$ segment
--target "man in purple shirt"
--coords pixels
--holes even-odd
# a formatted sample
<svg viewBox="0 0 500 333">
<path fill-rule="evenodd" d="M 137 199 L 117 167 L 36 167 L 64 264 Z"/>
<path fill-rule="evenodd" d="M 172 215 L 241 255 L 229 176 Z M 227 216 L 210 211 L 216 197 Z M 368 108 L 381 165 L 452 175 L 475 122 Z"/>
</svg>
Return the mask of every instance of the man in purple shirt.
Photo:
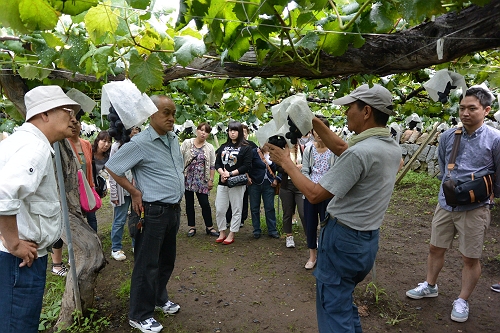
<svg viewBox="0 0 500 333">
<path fill-rule="evenodd" d="M 487 88 L 480 86 L 474 86 L 469 89 L 460 103 L 459 114 L 464 130 L 462 134 L 454 168 L 449 176 L 446 167 L 452 151 L 455 134 L 455 128 L 442 133 L 439 144 L 439 162 L 442 182 L 432 224 L 430 247 L 427 263 L 427 272 L 426 281 L 419 283 L 417 287 L 406 292 L 407 296 L 414 299 L 438 296 L 437 278 L 444 264 L 445 251 L 451 247 L 454 237 L 458 234 L 459 249 L 463 259 L 463 267 L 460 293 L 454 302 L 451 314 L 451 319 L 458 322 L 464 322 L 468 319 L 469 311 L 468 299 L 476 285 L 479 279 L 481 272 L 480 260 L 485 232 L 490 223 L 490 211 L 491 197 L 485 201 L 454 207 L 447 205 L 443 191 L 443 182 L 450 178 L 456 179 L 474 173 L 486 171 L 497 174 L 494 186 L 494 197 L 500 197 L 500 132 L 484 123 L 484 119 L 490 111 L 494 96 Z"/>
</svg>

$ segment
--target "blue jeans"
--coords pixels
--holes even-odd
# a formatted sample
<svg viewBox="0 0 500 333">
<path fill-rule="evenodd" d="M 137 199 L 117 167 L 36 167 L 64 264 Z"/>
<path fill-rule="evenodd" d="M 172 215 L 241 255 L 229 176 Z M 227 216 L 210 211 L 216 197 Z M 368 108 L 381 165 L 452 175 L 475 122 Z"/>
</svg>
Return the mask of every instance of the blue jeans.
<svg viewBox="0 0 500 333">
<path fill-rule="evenodd" d="M 369 231 L 357 231 L 338 224 L 336 219 L 330 218 L 325 226 L 321 228 L 320 234 L 316 269 L 313 274 L 316 278 L 317 285 L 316 306 L 319 332 L 361 333 L 362 331 L 358 310 L 353 301 L 352 295 L 357 284 L 363 280 L 373 267 L 378 248 L 379 230 Z"/>
<path fill-rule="evenodd" d="M 128 212 L 131 202 L 131 196 L 124 196 L 124 202 L 122 205 L 114 207 L 114 219 L 112 225 L 111 235 L 112 247 L 112 251 L 122 250 L 122 242 L 124 226 L 126 224 Z"/>
<path fill-rule="evenodd" d="M 97 222 L 96 213 L 94 212 L 88 212 L 87 214 L 86 212 L 87 220 L 87 221 L 91 228 L 96 232 L 97 232 Z"/>
<path fill-rule="evenodd" d="M 250 208 L 254 235 L 261 235 L 260 220 L 260 210 L 261 196 L 264 205 L 265 215 L 268 232 L 269 235 L 277 235 L 278 233 L 276 229 L 276 218 L 274 204 L 275 191 L 270 182 L 266 180 L 264 180 L 263 184 L 259 185 L 255 184 L 250 185 L 248 188 L 250 203 Z"/>
<path fill-rule="evenodd" d="M 141 321 L 153 317 L 154 310 L 156 305 L 163 305 L 169 300 L 166 286 L 173 271 L 176 257 L 176 238 L 179 227 L 180 219 L 180 204 L 166 206 L 162 206 L 151 203 L 144 203 L 144 211 L 145 215 L 142 232 L 137 232 L 135 237 L 134 266 L 131 279 L 130 296 L 130 304 L 129 319 L 136 321 Z M 133 210 L 131 218 L 138 215 Z"/>
<path fill-rule="evenodd" d="M 31 267 L 25 266 L 19 269 L 19 264 L 23 261 L 9 253 L 0 251 L 0 332 L 5 333 L 37 333 L 42 305 L 46 278 L 47 260 L 47 256 L 40 257 L 34 261 Z"/>
</svg>

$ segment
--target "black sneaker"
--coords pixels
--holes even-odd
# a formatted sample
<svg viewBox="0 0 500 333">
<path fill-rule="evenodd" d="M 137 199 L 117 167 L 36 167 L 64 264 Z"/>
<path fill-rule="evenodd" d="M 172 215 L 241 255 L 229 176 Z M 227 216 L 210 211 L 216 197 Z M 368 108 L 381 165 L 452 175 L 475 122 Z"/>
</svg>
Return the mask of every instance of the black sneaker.
<svg viewBox="0 0 500 333">
<path fill-rule="evenodd" d="M 491 290 L 495 291 L 496 292 L 500 292 L 500 282 L 491 286 Z"/>
<path fill-rule="evenodd" d="M 145 333 L 152 332 L 160 332 L 163 328 L 163 326 L 152 317 L 143 321 L 137 322 L 139 321 L 129 320 L 129 325 L 140 330 L 142 332 L 147 332 Z"/>
</svg>

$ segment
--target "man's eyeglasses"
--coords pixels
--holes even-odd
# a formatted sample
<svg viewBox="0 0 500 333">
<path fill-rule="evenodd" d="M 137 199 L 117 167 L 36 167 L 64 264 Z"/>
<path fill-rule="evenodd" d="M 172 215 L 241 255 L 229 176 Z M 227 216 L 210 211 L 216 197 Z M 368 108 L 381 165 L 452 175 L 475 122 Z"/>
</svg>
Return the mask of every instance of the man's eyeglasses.
<svg viewBox="0 0 500 333">
<path fill-rule="evenodd" d="M 69 108 L 62 107 L 59 109 L 63 109 L 61 110 L 68 112 L 71 118 L 75 117 L 76 114 L 74 110 Z"/>
</svg>

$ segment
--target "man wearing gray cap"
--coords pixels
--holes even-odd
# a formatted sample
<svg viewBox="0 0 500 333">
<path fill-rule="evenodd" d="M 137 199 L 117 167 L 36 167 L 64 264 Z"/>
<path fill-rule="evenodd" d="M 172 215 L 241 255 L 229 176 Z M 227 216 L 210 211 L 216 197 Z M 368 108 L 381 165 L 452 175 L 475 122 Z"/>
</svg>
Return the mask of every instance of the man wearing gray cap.
<svg viewBox="0 0 500 333">
<path fill-rule="evenodd" d="M 26 93 L 25 102 L 27 113 L 25 123 L 14 133 L 0 143 L 0 311 L 0 333 L 26 332 L 37 333 L 46 278 L 47 252 L 60 237 L 62 228 L 61 209 L 53 164 L 54 151 L 50 144 L 71 136 L 76 121 L 75 115 L 80 109 L 80 105 L 66 96 L 60 86 L 39 86 Z"/>
<path fill-rule="evenodd" d="M 313 128 L 329 149 L 339 157 L 334 165 L 317 184 L 306 178 L 295 166 L 289 157 L 288 147 L 284 150 L 269 144 L 271 159 L 282 167 L 297 187 L 311 203 L 317 203 L 332 198 L 327 208 L 327 217 L 321 224 L 318 248 L 317 266 L 314 274 L 317 281 L 317 315 L 319 332 L 362 332 L 358 311 L 352 297 L 355 286 L 364 279 L 373 266 L 378 249 L 379 230 L 391 197 L 401 158 L 401 151 L 398 144 L 391 138 L 390 131 L 386 126 L 388 120 L 393 111 L 392 96 L 388 90 L 376 84 L 371 88 L 366 84 L 356 89 L 349 95 L 334 101 L 335 105 L 347 105 L 346 116 L 349 130 L 356 133 L 347 143 L 342 140 L 317 118 L 312 121 Z"/>
</svg>

